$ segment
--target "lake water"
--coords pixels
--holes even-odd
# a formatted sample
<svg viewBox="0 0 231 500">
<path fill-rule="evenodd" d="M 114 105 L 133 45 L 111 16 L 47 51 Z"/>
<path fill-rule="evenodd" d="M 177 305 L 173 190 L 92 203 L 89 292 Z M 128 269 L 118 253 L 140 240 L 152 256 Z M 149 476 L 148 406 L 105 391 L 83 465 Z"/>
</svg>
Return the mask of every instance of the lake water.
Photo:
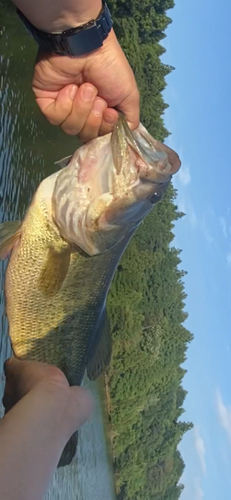
<svg viewBox="0 0 231 500">
<path fill-rule="evenodd" d="M 21 219 L 40 181 L 55 171 L 54 161 L 73 153 L 78 144 L 76 138 L 66 136 L 58 129 L 49 125 L 39 112 L 35 104 L 31 88 L 33 65 L 36 53 L 36 45 L 26 32 L 17 17 L 11 4 L 4 0 L 0 0 L 0 221 Z M 45 500 L 89 500 L 111 500 L 115 498 L 112 465 L 106 434 L 107 419 L 103 401 L 104 396 L 102 382 L 97 384 L 86 382 L 95 399 L 95 410 L 93 416 L 85 425 L 80 432 L 77 456 L 70 466 L 57 470 Z M 3 363 L 11 354 L 10 344 L 7 335 L 7 322 L 4 312 L 4 295 L 3 291 L 6 262 L 0 262 L 0 269 L 0 402 L 4 388 Z M 0 416 L 3 413 L 0 404 Z"/>
</svg>

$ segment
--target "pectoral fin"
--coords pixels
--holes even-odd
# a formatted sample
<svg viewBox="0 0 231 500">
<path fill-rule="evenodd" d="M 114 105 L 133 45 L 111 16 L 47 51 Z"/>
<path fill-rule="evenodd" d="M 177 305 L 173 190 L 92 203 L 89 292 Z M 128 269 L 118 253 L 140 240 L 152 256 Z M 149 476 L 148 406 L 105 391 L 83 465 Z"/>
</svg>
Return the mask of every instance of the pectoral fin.
<svg viewBox="0 0 231 500">
<path fill-rule="evenodd" d="M 39 280 L 39 288 L 44 294 L 48 296 L 52 296 L 56 294 L 60 289 L 64 281 L 68 271 L 70 262 L 70 249 L 66 248 L 59 252 L 52 248 L 49 247 L 46 261 L 44 267 L 41 272 Z"/>
<path fill-rule="evenodd" d="M 7 222 L 0 224 L 0 259 L 5 259 L 11 251 L 19 239 L 20 237 L 20 231 L 21 221 L 9 221 L 11 222 Z"/>
<path fill-rule="evenodd" d="M 106 311 L 103 314 L 103 321 L 100 326 L 101 334 L 98 343 L 94 352 L 87 365 L 87 375 L 90 380 L 96 380 L 100 376 L 110 363 L 112 347 L 111 343 L 110 326 Z"/>
</svg>

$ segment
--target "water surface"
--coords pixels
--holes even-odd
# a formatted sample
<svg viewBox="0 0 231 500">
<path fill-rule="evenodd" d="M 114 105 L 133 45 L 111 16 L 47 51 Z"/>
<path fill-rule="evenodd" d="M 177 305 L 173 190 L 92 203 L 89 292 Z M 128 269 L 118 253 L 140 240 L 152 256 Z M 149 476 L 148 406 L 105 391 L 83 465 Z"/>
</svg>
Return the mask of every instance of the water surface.
<svg viewBox="0 0 231 500">
<path fill-rule="evenodd" d="M 78 145 L 76 138 L 66 136 L 57 128 L 50 125 L 40 114 L 36 106 L 31 89 L 31 82 L 36 51 L 36 44 L 28 35 L 18 19 L 11 4 L 4 0 L 0 0 L 0 181 L 0 222 L 22 218 L 34 192 L 41 180 L 55 171 L 55 161 L 72 153 Z M 114 486 L 111 461 L 105 436 L 106 417 L 102 405 L 102 386 L 86 382 L 95 399 L 95 410 L 93 416 L 80 432 L 77 456 L 71 465 L 57 471 L 47 494 L 46 500 L 56 500 L 60 499 L 71 500 L 114 500 Z M 1 402 L 4 386 L 3 363 L 12 354 L 7 333 L 7 320 L 4 313 L 4 295 L 3 291 L 6 261 L 2 261 L 0 265 L 0 399 Z M 0 416 L 4 412 L 0 404 Z"/>
</svg>

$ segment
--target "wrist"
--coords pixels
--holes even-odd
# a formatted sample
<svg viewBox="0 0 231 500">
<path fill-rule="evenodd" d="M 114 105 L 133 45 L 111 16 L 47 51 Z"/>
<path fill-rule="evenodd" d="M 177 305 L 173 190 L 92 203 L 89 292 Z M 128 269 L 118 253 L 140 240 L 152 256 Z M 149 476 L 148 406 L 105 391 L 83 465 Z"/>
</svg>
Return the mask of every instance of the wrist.
<svg viewBox="0 0 231 500">
<path fill-rule="evenodd" d="M 38 28 L 45 31 L 52 33 L 59 33 L 69 29 L 77 27 L 87 23 L 92 20 L 97 18 L 102 8 L 102 0 L 91 0 L 87 2 L 78 3 L 69 10 L 62 11 L 58 17 L 54 19 L 50 19 L 48 22 L 43 18 L 42 23 Z"/>
<path fill-rule="evenodd" d="M 33 25 L 40 30 L 51 33 L 60 32 L 79 26 L 88 22 L 93 19 L 97 18 L 102 7 L 102 0 L 85 0 L 84 2 L 79 0 L 50 0 L 48 3 L 47 0 L 40 0 L 40 2 L 28 2 L 28 0 L 12 0 L 16 6 Z"/>
<path fill-rule="evenodd" d="M 23 13 L 20 9 L 17 10 L 18 14 L 25 26 L 38 44 L 41 51 L 63 56 L 82 56 L 95 51 L 101 47 L 111 30 L 112 26 L 112 20 L 105 0 L 102 0 L 101 9 L 94 19 L 91 19 L 85 23 L 82 21 L 87 18 L 86 16 L 86 11 L 79 25 L 76 26 L 76 21 L 74 27 L 70 27 L 72 17 L 68 21 L 68 29 L 63 29 L 65 26 L 64 17 L 61 19 L 55 16 L 56 22 L 58 18 L 59 28 L 63 30 L 58 32 L 57 28 L 51 32 L 46 32 L 43 30 L 37 28 Z M 90 11 L 88 11 L 89 17 L 90 15 Z"/>
</svg>

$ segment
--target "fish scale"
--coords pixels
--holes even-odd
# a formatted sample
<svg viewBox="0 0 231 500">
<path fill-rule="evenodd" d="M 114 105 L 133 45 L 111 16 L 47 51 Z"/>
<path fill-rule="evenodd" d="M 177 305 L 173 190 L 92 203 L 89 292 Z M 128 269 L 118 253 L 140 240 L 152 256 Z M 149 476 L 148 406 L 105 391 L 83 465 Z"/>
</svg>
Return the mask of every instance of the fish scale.
<svg viewBox="0 0 231 500">
<path fill-rule="evenodd" d="M 162 197 L 173 174 L 181 165 L 177 154 L 151 137 L 141 124 L 133 136 L 124 117 L 120 115 L 118 123 L 112 133 L 96 139 L 85 145 L 64 161 L 64 168 L 46 179 L 40 184 L 22 222 L 11 222 L 0 225 L 0 257 L 4 258 L 11 250 L 5 281 L 6 309 L 9 324 L 9 333 L 14 354 L 21 359 L 30 359 L 55 365 L 61 369 L 71 385 L 80 385 L 86 369 L 89 378 L 94 380 L 101 374 L 109 363 L 111 354 L 111 343 L 110 330 L 105 307 L 108 290 L 119 261 L 132 235 L 142 220 Z M 75 454 L 77 439 L 76 432 L 65 446 L 59 465 L 69 464 Z"/>
<path fill-rule="evenodd" d="M 22 237 L 21 245 L 13 249 L 8 267 L 6 281 L 6 289 L 7 313 L 10 318 L 10 328 L 9 332 L 14 353 L 21 358 L 28 358 L 53 364 L 63 369 L 71 385 L 81 383 L 86 365 L 87 352 L 90 348 L 89 343 L 94 345 L 94 333 L 98 321 L 102 314 L 105 303 L 105 297 L 108 290 L 115 267 L 115 261 L 119 260 L 118 249 L 114 249 L 105 254 L 90 258 L 76 252 L 71 254 L 69 269 L 59 291 L 54 295 L 49 293 L 44 295 L 37 285 L 40 279 L 41 269 L 45 267 L 47 262 L 47 253 L 45 249 L 49 246 L 59 250 L 68 248 L 67 244 L 48 223 L 47 216 L 37 203 L 28 212 L 25 222 L 26 229 Z M 81 328 L 81 335 L 76 334 Z"/>
</svg>

